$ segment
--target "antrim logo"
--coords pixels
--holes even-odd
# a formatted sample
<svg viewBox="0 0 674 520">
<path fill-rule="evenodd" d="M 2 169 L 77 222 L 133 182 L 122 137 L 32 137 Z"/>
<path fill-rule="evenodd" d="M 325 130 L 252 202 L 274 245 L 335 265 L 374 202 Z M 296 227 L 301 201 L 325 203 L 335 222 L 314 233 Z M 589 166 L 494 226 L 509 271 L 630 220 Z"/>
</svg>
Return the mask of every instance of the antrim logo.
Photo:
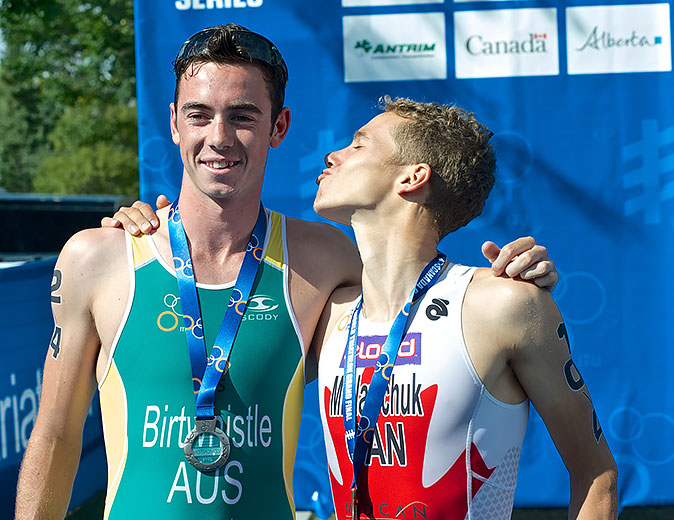
<svg viewBox="0 0 674 520">
<path fill-rule="evenodd" d="M 529 33 L 529 37 L 524 39 L 498 40 L 490 40 L 480 35 L 473 35 L 468 38 L 466 42 L 466 49 L 472 56 L 487 55 L 520 54 L 531 54 L 546 53 L 548 49 L 546 45 L 547 41 L 547 33 Z"/>
<path fill-rule="evenodd" d="M 596 25 L 590 33 L 583 45 L 575 50 L 582 51 L 589 49 L 593 49 L 598 51 L 607 49 L 620 48 L 635 48 L 652 47 L 662 44 L 662 36 L 651 37 L 638 35 L 636 30 L 632 30 L 631 34 L 627 36 L 614 36 L 610 31 L 600 31 Z"/>
<path fill-rule="evenodd" d="M 379 43 L 373 44 L 365 38 L 356 42 L 354 49 L 361 49 L 363 53 L 368 54 L 374 58 L 411 57 L 419 57 L 431 55 L 436 51 L 436 42 L 416 43 Z"/>
</svg>

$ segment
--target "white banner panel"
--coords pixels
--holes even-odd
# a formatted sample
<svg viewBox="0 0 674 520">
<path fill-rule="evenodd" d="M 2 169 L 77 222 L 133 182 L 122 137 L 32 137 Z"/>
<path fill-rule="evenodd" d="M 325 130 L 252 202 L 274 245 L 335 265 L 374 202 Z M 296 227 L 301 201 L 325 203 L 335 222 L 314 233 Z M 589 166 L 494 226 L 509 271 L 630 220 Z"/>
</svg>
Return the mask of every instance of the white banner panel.
<svg viewBox="0 0 674 520">
<path fill-rule="evenodd" d="M 559 70 L 557 24 L 555 8 L 538 9 L 519 9 L 454 12 L 456 78 L 476 78 L 522 76 L 540 76 L 557 75 Z"/>
<path fill-rule="evenodd" d="M 355 82 L 440 79 L 447 79 L 447 62 L 444 12 L 431 13 L 343 16 L 345 82 Z"/>
<path fill-rule="evenodd" d="M 618 73 L 633 72 L 672 71 L 669 4 L 664 4 L 609 6 L 574 7 L 566 8 L 568 74 Z"/>
</svg>

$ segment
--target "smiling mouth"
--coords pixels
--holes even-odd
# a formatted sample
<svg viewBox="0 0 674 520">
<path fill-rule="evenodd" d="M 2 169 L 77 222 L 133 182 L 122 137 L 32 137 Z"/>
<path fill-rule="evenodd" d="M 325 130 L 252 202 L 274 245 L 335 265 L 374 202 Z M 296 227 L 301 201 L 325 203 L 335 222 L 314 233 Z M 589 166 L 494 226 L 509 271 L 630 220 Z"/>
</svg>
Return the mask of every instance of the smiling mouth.
<svg viewBox="0 0 674 520">
<path fill-rule="evenodd" d="M 217 170 L 222 170 L 231 168 L 235 165 L 239 163 L 239 161 L 205 161 L 201 163 L 212 169 Z"/>
</svg>

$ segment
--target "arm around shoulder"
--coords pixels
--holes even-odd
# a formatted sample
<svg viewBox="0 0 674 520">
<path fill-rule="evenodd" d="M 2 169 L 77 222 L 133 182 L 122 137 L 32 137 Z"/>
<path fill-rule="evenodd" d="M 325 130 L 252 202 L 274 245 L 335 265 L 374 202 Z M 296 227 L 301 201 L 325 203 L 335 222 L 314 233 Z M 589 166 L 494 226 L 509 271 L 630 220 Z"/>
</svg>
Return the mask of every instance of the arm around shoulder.
<svg viewBox="0 0 674 520">
<path fill-rule="evenodd" d="M 362 266 L 355 243 L 340 230 L 328 224 L 303 221 L 298 219 L 288 219 L 287 224 L 288 262 L 290 270 L 290 295 L 293 308 L 296 314 L 305 345 L 312 345 L 309 349 L 311 355 L 310 360 L 315 361 L 319 352 L 317 346 L 321 344 L 327 321 L 321 319 L 322 313 L 330 311 L 328 301 L 336 288 L 360 284 Z M 322 331 L 319 338 L 314 338 L 314 333 Z"/>
<path fill-rule="evenodd" d="M 287 231 L 289 244 L 297 254 L 290 254 L 291 265 L 299 271 L 316 275 L 323 279 L 327 285 L 331 285 L 330 292 L 336 287 L 347 285 L 356 285 L 360 283 L 362 269 L 362 265 L 356 245 L 347 235 L 334 226 L 326 223 L 310 222 L 297 219 L 288 219 Z"/>
<path fill-rule="evenodd" d="M 115 256 L 114 251 L 124 246 L 123 232 L 97 229 L 80 232 L 70 239 L 61 252 L 55 268 L 55 283 L 51 297 L 55 328 L 46 356 L 38 415 L 22 463 L 17 492 L 16 519 L 62 519 L 66 513 L 81 451 L 82 431 L 96 385 L 95 373 L 100 347 L 93 310 L 100 281 L 109 270 Z"/>
</svg>

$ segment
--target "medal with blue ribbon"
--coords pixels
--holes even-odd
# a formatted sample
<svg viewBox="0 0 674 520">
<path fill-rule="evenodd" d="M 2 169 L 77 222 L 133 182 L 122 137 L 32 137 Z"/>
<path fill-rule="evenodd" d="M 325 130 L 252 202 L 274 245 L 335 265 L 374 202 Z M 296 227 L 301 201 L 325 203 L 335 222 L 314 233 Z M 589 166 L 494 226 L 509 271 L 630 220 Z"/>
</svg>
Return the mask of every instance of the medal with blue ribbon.
<svg viewBox="0 0 674 520">
<path fill-rule="evenodd" d="M 353 464 L 353 477 L 351 489 L 352 497 L 352 519 L 358 519 L 357 504 L 357 480 L 368 450 L 371 446 L 377 421 L 383 404 L 385 393 L 396 362 L 399 348 L 404 336 L 411 308 L 438 280 L 447 261 L 445 254 L 439 253 L 435 259 L 428 263 L 422 271 L 405 304 L 395 318 L 376 364 L 375 370 L 366 395 L 361 416 L 356 428 L 356 386 L 358 325 L 362 304 L 362 295 L 352 312 L 348 326 L 348 334 L 345 352 L 343 394 L 343 418 L 349 455 Z"/>
<path fill-rule="evenodd" d="M 178 284 L 192 373 L 196 405 L 196 425 L 186 438 L 184 444 L 185 456 L 192 466 L 203 472 L 214 471 L 225 464 L 230 454 L 230 442 L 226 435 L 217 425 L 215 414 L 215 393 L 221 377 L 229 369 L 229 358 L 262 258 L 262 248 L 266 233 L 267 219 L 264 207 L 260 204 L 257 220 L 249 241 L 239 273 L 213 347 L 207 358 L 200 308 L 188 244 L 176 199 L 169 211 L 168 221 L 170 242 Z"/>
</svg>

